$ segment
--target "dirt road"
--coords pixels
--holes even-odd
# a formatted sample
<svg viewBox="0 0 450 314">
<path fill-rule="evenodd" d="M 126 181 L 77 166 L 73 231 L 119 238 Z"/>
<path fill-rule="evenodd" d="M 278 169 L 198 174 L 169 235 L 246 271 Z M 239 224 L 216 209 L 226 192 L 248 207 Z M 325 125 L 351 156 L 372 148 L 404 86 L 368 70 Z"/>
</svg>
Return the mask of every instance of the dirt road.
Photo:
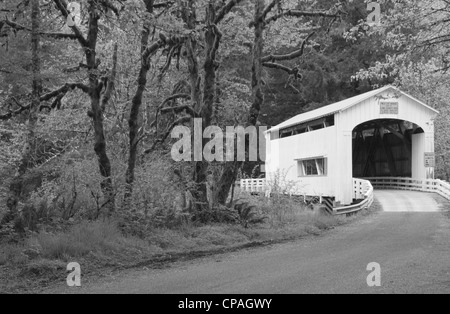
<svg viewBox="0 0 450 314">
<path fill-rule="evenodd" d="M 122 273 L 117 277 L 110 277 L 94 283 L 86 281 L 80 289 L 63 287 L 46 292 L 81 293 L 450 293 L 450 221 L 446 206 L 440 206 L 433 195 L 398 191 L 376 191 L 376 199 L 385 206 L 386 211 L 375 214 L 348 225 L 331 231 L 322 236 L 300 240 L 293 243 L 275 245 L 270 247 L 254 249 L 177 264 L 162 270 L 135 270 Z M 381 267 L 381 287 L 368 288 L 366 279 L 370 272 L 366 270 L 368 264 L 374 262 L 379 263 Z M 396 199 L 395 206 L 391 206 L 387 199 L 392 199 L 394 194 Z"/>
</svg>

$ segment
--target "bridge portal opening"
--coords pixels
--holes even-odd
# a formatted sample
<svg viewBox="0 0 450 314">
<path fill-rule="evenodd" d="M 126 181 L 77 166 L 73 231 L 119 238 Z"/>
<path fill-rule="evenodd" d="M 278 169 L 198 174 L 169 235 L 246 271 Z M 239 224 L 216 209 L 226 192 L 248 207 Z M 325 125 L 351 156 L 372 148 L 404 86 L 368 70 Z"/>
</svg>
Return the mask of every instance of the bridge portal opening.
<svg viewBox="0 0 450 314">
<path fill-rule="evenodd" d="M 413 157 L 413 138 L 415 134 L 424 133 L 424 130 L 419 126 L 408 121 L 392 119 L 379 119 L 368 121 L 359 125 L 353 130 L 353 177 L 357 178 L 380 177 L 412 177 Z"/>
</svg>

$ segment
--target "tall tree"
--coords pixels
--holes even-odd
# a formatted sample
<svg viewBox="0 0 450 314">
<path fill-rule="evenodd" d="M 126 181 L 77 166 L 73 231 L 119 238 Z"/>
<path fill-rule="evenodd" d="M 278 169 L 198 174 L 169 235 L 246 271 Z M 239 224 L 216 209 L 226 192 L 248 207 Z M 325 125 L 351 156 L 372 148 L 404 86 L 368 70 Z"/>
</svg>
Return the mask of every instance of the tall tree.
<svg viewBox="0 0 450 314">
<path fill-rule="evenodd" d="M 202 128 L 201 132 L 211 125 L 217 98 L 217 73 L 219 66 L 217 56 L 223 35 L 218 26 L 224 19 L 242 0 L 231 0 L 227 2 L 212 0 L 204 0 L 200 6 L 195 0 L 189 0 L 181 3 L 181 15 L 185 25 L 187 36 L 185 43 L 186 59 L 190 93 L 189 97 L 183 94 L 174 94 L 167 98 L 158 109 L 160 113 L 169 112 L 186 112 L 183 116 L 174 122 L 158 142 L 161 142 L 167 138 L 173 127 L 177 125 L 191 123 L 193 118 L 199 118 L 202 122 Z M 196 218 L 200 220 L 204 220 L 210 217 L 208 209 L 209 205 L 207 187 L 207 182 L 209 163 L 203 158 L 199 161 L 193 161 L 193 177 L 194 186 L 190 191 L 195 200 Z M 174 100 L 179 98 L 189 98 L 192 105 L 185 105 L 163 109 L 169 100 Z M 208 141 L 203 138 L 201 150 Z M 199 12 L 199 8 L 203 8 L 205 12 Z M 202 22 L 200 15 L 205 17 Z M 153 149 L 148 149 L 147 153 Z"/>
<path fill-rule="evenodd" d="M 11 185 L 9 198 L 7 202 L 9 208 L 9 212 L 2 223 L 9 221 L 16 220 L 15 227 L 17 231 L 23 231 L 23 225 L 19 216 L 17 206 L 22 190 L 22 179 L 29 167 L 32 166 L 32 158 L 35 147 L 36 140 L 35 137 L 35 129 L 38 118 L 37 114 L 40 103 L 40 96 L 42 91 L 41 68 L 41 62 L 39 54 L 40 44 L 40 32 L 41 14 L 39 0 L 31 0 L 31 52 L 32 58 L 31 62 L 32 66 L 32 82 L 31 103 L 29 107 L 27 123 L 27 143 L 24 148 L 16 176 Z"/>
<path fill-rule="evenodd" d="M 101 184 L 101 188 L 105 198 L 105 202 L 103 206 L 107 211 L 103 214 L 108 215 L 113 213 L 115 209 L 115 192 L 113 187 L 111 163 L 107 151 L 107 144 L 105 139 L 104 120 L 104 113 L 107 104 L 110 99 L 115 78 L 115 72 L 113 71 L 109 74 L 101 76 L 99 69 L 101 61 L 97 55 L 97 49 L 99 30 L 99 21 L 103 10 L 111 10 L 118 16 L 119 11 L 111 1 L 104 1 L 88 0 L 87 4 L 88 20 L 87 35 L 85 36 L 77 25 L 70 26 L 72 31 L 84 52 L 86 62 L 85 66 L 88 72 L 88 85 L 79 84 L 80 88 L 90 97 L 90 110 L 87 112 L 93 123 L 94 137 L 94 150 L 97 156 L 100 173 L 103 178 Z M 65 20 L 69 18 L 68 3 L 64 0 L 54 0 L 54 3 L 61 13 Z M 113 60 L 116 59 L 117 49 L 113 53 Z"/>
<path fill-rule="evenodd" d="M 290 67 L 281 63 L 281 61 L 287 61 L 301 58 L 304 54 L 306 45 L 315 33 L 314 30 L 302 40 L 300 47 L 289 53 L 285 54 L 268 54 L 264 57 L 264 49 L 267 44 L 264 38 L 264 34 L 267 30 L 268 25 L 276 22 L 282 18 L 296 18 L 305 23 L 305 28 L 308 28 L 308 24 L 319 18 L 332 21 L 324 27 L 323 23 L 319 28 L 325 29 L 331 27 L 334 21 L 345 13 L 337 2 L 337 4 L 331 3 L 327 9 L 314 9 L 314 3 L 310 4 L 309 8 L 306 10 L 291 8 L 283 8 L 281 0 L 273 0 L 266 6 L 264 0 L 256 0 L 254 6 L 254 14 L 253 19 L 249 25 L 254 31 L 254 39 L 252 47 L 252 74 L 251 83 L 252 91 L 251 104 L 246 122 L 248 126 L 256 126 L 260 115 L 261 109 L 264 103 L 263 82 L 263 67 L 280 70 L 286 72 L 294 81 L 302 76 L 298 67 Z M 239 169 L 241 169 L 244 163 L 236 161 L 225 165 L 218 183 L 218 202 L 224 205 L 228 198 L 230 190 L 236 179 Z M 277 8 L 277 13 L 273 11 Z"/>
<path fill-rule="evenodd" d="M 160 49 L 164 47 L 169 47 L 167 55 L 167 65 L 160 71 L 163 72 L 169 66 L 174 54 L 178 52 L 178 55 L 185 38 L 178 36 L 170 36 L 168 39 L 162 32 L 158 40 L 151 44 L 149 43 L 149 39 L 151 31 L 151 26 L 147 19 L 144 18 L 141 34 L 140 49 L 140 65 L 137 82 L 137 88 L 132 100 L 128 122 L 129 128 L 129 151 L 127 168 L 125 178 L 126 184 L 123 208 L 130 208 L 130 200 L 132 196 L 135 177 L 135 170 L 138 152 L 138 145 L 142 134 L 138 131 L 142 126 L 139 120 L 143 97 L 148 81 L 147 77 L 151 66 L 151 57 Z M 145 8 L 145 13 L 152 15 L 155 9 L 155 4 L 154 0 L 144 0 Z M 168 2 L 166 3 L 160 3 L 156 5 L 157 9 L 166 9 L 174 4 Z"/>
<path fill-rule="evenodd" d="M 126 172 L 126 189 L 124 199 L 124 208 L 130 208 L 130 200 L 132 196 L 135 177 L 135 171 L 138 148 L 139 114 L 143 96 L 147 83 L 147 75 L 150 68 L 150 64 L 148 47 L 150 32 L 150 26 L 144 21 L 141 34 L 141 56 L 140 60 L 141 64 L 138 77 L 138 86 L 132 102 L 129 119 L 129 151 L 128 164 Z M 146 12 L 152 15 L 154 8 L 154 0 L 144 0 Z M 152 50 L 159 48 L 159 44 L 158 47 L 152 48 Z"/>
</svg>

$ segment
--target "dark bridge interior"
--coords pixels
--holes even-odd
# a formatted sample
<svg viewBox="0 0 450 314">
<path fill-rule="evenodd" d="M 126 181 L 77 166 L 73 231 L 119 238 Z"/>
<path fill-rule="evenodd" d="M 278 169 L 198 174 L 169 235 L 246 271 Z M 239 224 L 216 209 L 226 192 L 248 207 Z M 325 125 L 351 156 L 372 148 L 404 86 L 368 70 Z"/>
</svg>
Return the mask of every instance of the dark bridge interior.
<svg viewBox="0 0 450 314">
<path fill-rule="evenodd" d="M 411 177 L 412 173 L 412 135 L 424 132 L 422 128 L 412 123 L 406 121 L 390 119 L 382 119 L 369 121 L 358 126 L 353 131 L 353 177 L 359 178 L 368 177 Z"/>
</svg>

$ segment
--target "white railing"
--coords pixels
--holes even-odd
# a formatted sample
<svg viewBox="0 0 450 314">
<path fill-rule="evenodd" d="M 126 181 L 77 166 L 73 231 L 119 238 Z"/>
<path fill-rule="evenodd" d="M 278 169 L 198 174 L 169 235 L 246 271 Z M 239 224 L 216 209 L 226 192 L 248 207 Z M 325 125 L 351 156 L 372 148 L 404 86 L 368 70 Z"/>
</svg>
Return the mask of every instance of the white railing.
<svg viewBox="0 0 450 314">
<path fill-rule="evenodd" d="M 378 177 L 376 178 L 353 179 L 353 198 L 362 201 L 354 205 L 338 207 L 333 209 L 334 214 L 338 215 L 354 213 L 363 209 L 368 209 L 372 204 L 374 200 L 374 189 L 397 189 L 437 193 L 450 201 L 450 183 L 441 180 L 425 179 L 398 178 L 394 177 Z M 240 181 L 240 186 L 243 191 L 254 193 L 267 192 L 266 179 L 244 179 Z"/>
<path fill-rule="evenodd" d="M 450 183 L 447 182 L 442 180 L 435 180 L 435 193 L 439 194 L 448 200 L 450 200 Z"/>
<path fill-rule="evenodd" d="M 379 189 L 394 189 L 409 190 L 427 192 L 434 192 L 434 186 L 436 180 L 430 179 L 427 180 L 423 179 L 415 179 L 399 177 L 378 177 L 374 178 L 364 178 L 371 182 L 374 188 Z"/>
<path fill-rule="evenodd" d="M 370 181 L 361 179 L 353 179 L 353 187 L 354 199 L 363 200 L 357 204 L 349 206 L 334 208 L 333 212 L 338 215 L 354 213 L 363 209 L 368 209 L 372 204 L 374 199 L 373 194 L 373 188 Z M 263 192 L 267 194 L 268 188 L 266 183 L 266 179 L 242 179 L 239 183 L 242 190 L 247 192 L 254 193 L 259 193 Z"/>
<path fill-rule="evenodd" d="M 369 181 L 360 179 L 355 179 L 354 177 L 353 182 L 353 199 L 364 199 L 364 196 L 370 187 L 371 186 Z"/>
<path fill-rule="evenodd" d="M 374 188 L 381 189 L 396 189 L 418 191 L 436 193 L 440 195 L 449 200 L 450 200 L 450 183 L 441 180 L 427 179 L 395 178 L 397 177 L 380 177 L 378 178 L 365 178 L 366 180 L 370 180 Z"/>
<path fill-rule="evenodd" d="M 349 214 L 357 212 L 363 209 L 368 209 L 373 204 L 374 198 L 374 189 L 370 181 L 361 179 L 353 179 L 353 195 L 354 199 L 359 200 L 363 200 L 356 204 L 347 206 L 339 207 L 333 209 L 334 214 L 337 215 Z"/>
<path fill-rule="evenodd" d="M 240 188 L 244 191 L 252 193 L 263 192 L 267 191 L 266 190 L 266 179 L 262 178 L 264 179 L 241 179 L 240 182 Z"/>
</svg>

